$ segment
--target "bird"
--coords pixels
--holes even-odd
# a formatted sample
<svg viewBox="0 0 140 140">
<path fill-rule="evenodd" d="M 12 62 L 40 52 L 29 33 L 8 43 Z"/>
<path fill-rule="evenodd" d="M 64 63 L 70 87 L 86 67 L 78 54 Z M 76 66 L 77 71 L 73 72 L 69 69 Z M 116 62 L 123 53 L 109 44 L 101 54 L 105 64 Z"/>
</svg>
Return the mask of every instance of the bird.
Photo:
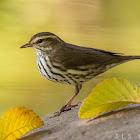
<svg viewBox="0 0 140 140">
<path fill-rule="evenodd" d="M 20 47 L 21 48 L 33 48 L 36 52 L 37 55 L 36 60 L 37 67 L 41 75 L 46 79 L 53 82 L 59 82 L 57 83 L 67 84 L 71 85 L 74 89 L 74 94 L 60 110 L 54 116 L 54 117 L 58 116 L 63 112 L 71 109 L 71 108 L 77 106 L 72 104 L 73 99 L 77 96 L 83 84 L 93 78 L 118 65 L 126 62 L 131 60 L 140 59 L 140 56 L 125 56 L 119 53 L 115 53 L 99 49 L 84 47 L 68 43 L 63 40 L 56 35 L 50 32 L 40 32 L 31 37 L 31 38 L 28 43 Z"/>
</svg>

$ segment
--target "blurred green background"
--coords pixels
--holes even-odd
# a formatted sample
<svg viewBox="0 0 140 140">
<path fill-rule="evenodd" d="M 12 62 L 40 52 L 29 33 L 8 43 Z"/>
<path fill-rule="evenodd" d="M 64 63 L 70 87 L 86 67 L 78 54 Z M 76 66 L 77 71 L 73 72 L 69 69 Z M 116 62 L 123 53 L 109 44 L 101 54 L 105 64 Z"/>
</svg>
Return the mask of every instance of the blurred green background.
<svg viewBox="0 0 140 140">
<path fill-rule="evenodd" d="M 42 116 L 60 109 L 65 103 L 74 93 L 73 89 L 68 85 L 59 84 L 48 81 L 43 78 L 38 71 L 36 65 L 36 54 L 34 50 L 30 48 L 26 49 L 19 49 L 21 45 L 23 45 L 29 41 L 30 37 L 39 32 L 44 32 L 46 31 L 54 33 L 67 42 L 78 45 L 102 49 L 114 52 L 122 53 L 125 55 L 140 55 L 140 7 L 139 9 L 140 1 L 138 0 L 73 0 L 5 0 L 1 0 L 0 3 L 0 116 L 7 110 L 16 106 L 23 106 L 34 110 L 38 115 Z M 75 102 L 81 101 L 90 93 L 92 88 L 96 86 L 98 83 L 103 81 L 103 79 L 113 77 L 123 77 L 136 83 L 140 83 L 140 60 L 136 60 L 118 66 L 95 78 L 84 84 L 84 85 L 80 93 L 74 101 Z"/>
</svg>

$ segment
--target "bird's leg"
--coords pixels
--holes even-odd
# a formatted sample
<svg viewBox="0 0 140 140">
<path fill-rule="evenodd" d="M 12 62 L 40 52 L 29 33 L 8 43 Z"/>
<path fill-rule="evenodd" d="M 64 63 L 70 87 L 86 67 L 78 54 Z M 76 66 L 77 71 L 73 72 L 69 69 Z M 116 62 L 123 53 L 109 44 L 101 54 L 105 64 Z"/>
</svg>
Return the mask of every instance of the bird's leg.
<svg viewBox="0 0 140 140">
<path fill-rule="evenodd" d="M 71 104 L 74 99 L 78 94 L 82 86 L 83 85 L 76 85 L 75 88 L 75 93 L 68 101 L 61 109 L 60 111 L 63 112 L 69 110 L 73 107 L 77 106 L 79 104 L 71 105 Z"/>
<path fill-rule="evenodd" d="M 59 112 L 55 112 L 57 113 L 52 117 L 51 118 L 59 116 L 62 112 L 70 110 L 71 108 L 76 106 L 79 104 L 74 105 L 71 105 L 71 104 L 73 100 L 78 94 L 80 90 L 82 87 L 82 85 L 75 85 L 75 93 L 68 101 L 60 110 Z"/>
</svg>

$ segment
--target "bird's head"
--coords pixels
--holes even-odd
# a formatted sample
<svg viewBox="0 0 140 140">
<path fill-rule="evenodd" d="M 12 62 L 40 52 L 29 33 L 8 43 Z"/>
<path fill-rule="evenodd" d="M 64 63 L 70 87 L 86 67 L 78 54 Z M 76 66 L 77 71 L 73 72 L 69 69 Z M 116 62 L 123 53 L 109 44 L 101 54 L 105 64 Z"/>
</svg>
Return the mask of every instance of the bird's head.
<svg viewBox="0 0 140 140">
<path fill-rule="evenodd" d="M 20 47 L 21 48 L 26 48 L 30 47 L 35 49 L 37 51 L 44 51 L 42 52 L 51 51 L 53 48 L 53 46 L 57 46 L 57 44 L 65 42 L 59 38 L 59 37 L 52 33 L 48 32 L 42 32 L 40 33 L 39 33 L 35 35 L 32 37 L 31 37 L 30 41 L 26 44 Z"/>
</svg>

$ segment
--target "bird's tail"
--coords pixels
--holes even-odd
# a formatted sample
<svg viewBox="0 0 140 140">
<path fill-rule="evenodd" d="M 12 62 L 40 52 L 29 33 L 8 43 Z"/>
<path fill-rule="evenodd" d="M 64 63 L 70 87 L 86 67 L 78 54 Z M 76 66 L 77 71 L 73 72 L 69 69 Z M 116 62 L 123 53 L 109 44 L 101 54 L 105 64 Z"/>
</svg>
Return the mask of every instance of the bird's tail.
<svg viewBox="0 0 140 140">
<path fill-rule="evenodd" d="M 122 59 L 126 60 L 130 61 L 128 60 L 140 59 L 140 56 L 122 56 Z"/>
<path fill-rule="evenodd" d="M 116 55 L 117 59 L 113 60 L 115 64 L 116 63 L 117 64 L 118 63 L 119 64 L 127 62 L 132 60 L 139 59 L 140 59 L 140 56 L 126 56 L 120 55 Z"/>
</svg>

